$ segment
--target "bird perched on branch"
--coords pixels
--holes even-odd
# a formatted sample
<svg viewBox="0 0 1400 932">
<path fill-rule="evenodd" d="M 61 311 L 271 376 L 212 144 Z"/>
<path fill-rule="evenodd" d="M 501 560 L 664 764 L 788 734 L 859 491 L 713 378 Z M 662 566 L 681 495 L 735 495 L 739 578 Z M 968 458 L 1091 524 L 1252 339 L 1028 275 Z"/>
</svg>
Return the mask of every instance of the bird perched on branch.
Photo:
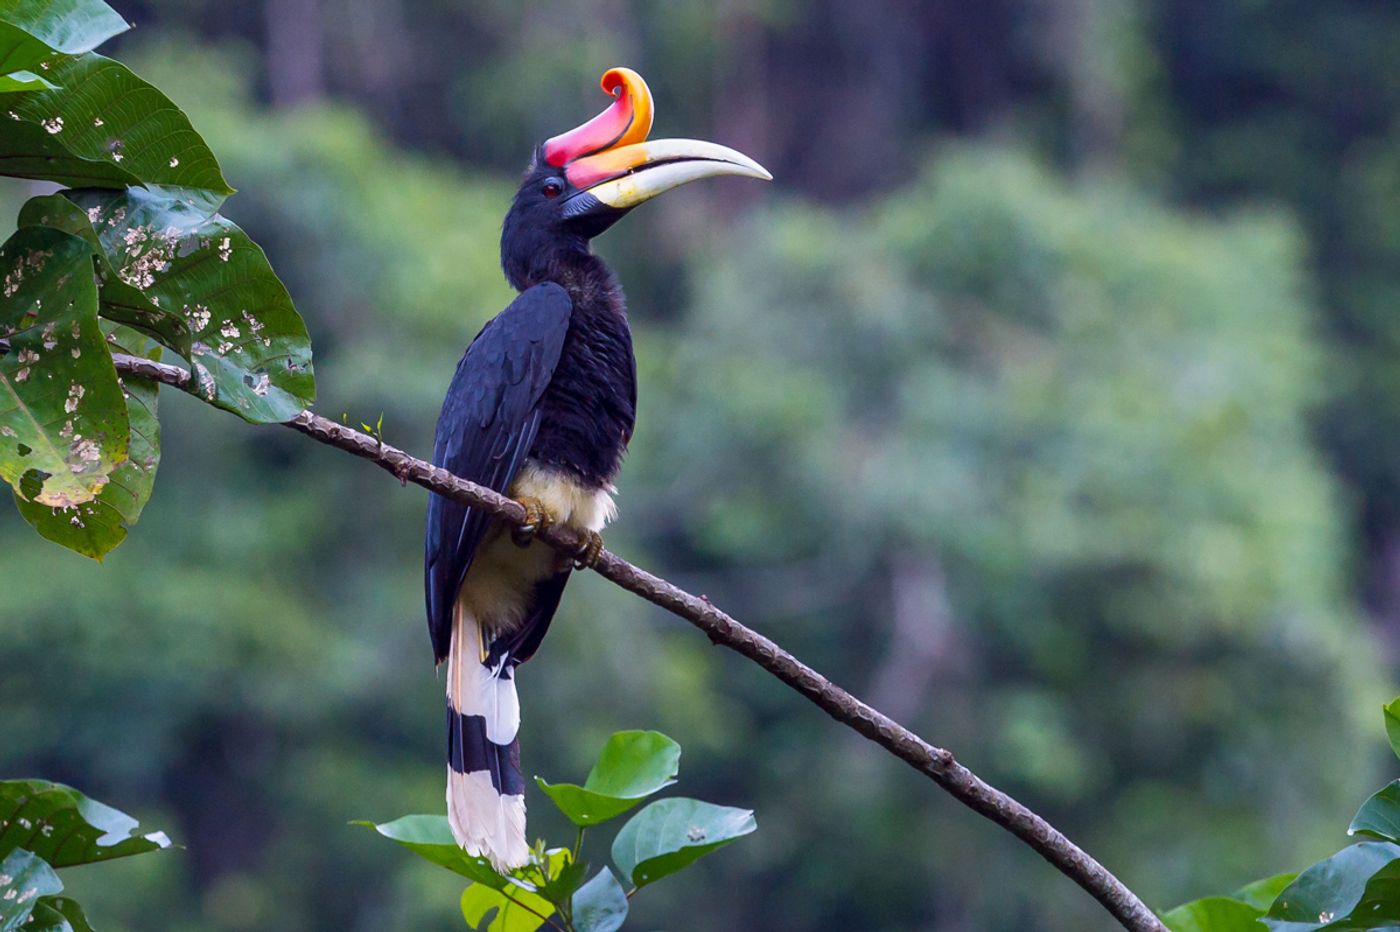
<svg viewBox="0 0 1400 932">
<path fill-rule="evenodd" d="M 487 857 L 499 871 L 526 863 L 524 783 L 519 761 L 516 668 L 536 652 L 554 615 L 572 568 L 592 565 L 603 550 L 599 531 L 615 514 L 612 483 L 633 430 L 636 399 L 635 363 L 621 288 L 610 269 L 590 251 L 590 241 L 639 204 L 688 181 L 724 174 L 770 179 L 762 166 L 737 151 L 708 142 L 683 139 L 646 141 L 653 117 L 648 87 L 636 72 L 621 67 L 604 73 L 602 87 L 615 101 L 593 120 L 539 145 L 503 224 L 501 250 L 504 273 L 520 295 L 478 333 L 457 368 L 438 419 L 433 464 L 516 499 L 527 509 L 527 526 L 511 529 L 477 509 L 433 495 L 429 501 L 425 553 L 425 580 L 428 621 L 436 662 L 447 661 L 448 813 L 454 837 L 468 853 Z M 551 523 L 571 527 L 586 540 L 578 555 L 562 556 L 532 536 Z"/>
</svg>

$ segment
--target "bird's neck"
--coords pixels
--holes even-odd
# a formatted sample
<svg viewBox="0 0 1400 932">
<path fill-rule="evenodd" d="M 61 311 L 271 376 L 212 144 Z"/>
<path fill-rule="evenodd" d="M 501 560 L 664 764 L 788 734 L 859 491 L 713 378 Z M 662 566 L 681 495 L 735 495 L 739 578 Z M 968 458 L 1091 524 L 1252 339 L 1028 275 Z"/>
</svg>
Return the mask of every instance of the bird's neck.
<svg viewBox="0 0 1400 932">
<path fill-rule="evenodd" d="M 585 254 L 576 257 L 570 262 L 560 264 L 551 280 L 563 286 L 570 296 L 576 313 L 582 313 L 589 316 L 600 315 L 616 315 L 625 318 L 625 302 L 620 284 L 611 270 L 600 258 L 592 254 Z"/>
</svg>

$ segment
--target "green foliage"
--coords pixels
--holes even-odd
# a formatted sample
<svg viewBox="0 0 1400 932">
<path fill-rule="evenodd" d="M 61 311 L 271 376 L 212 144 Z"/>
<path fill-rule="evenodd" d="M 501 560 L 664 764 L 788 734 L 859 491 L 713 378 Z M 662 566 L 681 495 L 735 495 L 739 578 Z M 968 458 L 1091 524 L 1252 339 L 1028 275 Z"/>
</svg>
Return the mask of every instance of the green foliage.
<svg viewBox="0 0 1400 932">
<path fill-rule="evenodd" d="M 561 811 L 580 827 L 598 824 L 625 812 L 642 799 L 675 782 L 681 748 L 668 737 L 657 732 L 629 731 L 614 734 L 601 751 L 598 760 L 582 786 L 563 783 L 552 785 L 541 779 L 535 780 Z"/>
<path fill-rule="evenodd" d="M 1348 834 L 1353 835 L 1361 834 L 1392 841 L 1400 841 L 1400 780 L 1396 780 L 1384 787 L 1366 801 L 1358 811 L 1348 828 Z"/>
<path fill-rule="evenodd" d="M 12 30 L 6 37 L 13 37 L 13 44 L 0 45 L 0 60 L 7 71 L 31 67 L 57 53 L 73 55 L 89 51 L 110 38 L 127 30 L 129 26 L 124 19 L 101 0 L 6 0 L 0 7 L 0 21 Z M 26 50 L 22 53 L 15 51 L 22 42 Z M 22 39 L 15 33 L 23 33 L 26 38 Z"/>
<path fill-rule="evenodd" d="M 652 803 L 627 822 L 617 835 L 612 848 L 613 859 L 625 878 L 640 887 L 682 869 L 700 857 L 756 829 L 752 811 L 714 805 L 693 799 L 671 798 Z"/>
<path fill-rule="evenodd" d="M 609 820 L 674 782 L 681 747 L 666 735 L 650 731 L 626 731 L 613 734 L 602 748 L 583 786 L 536 780 L 558 807 L 579 828 L 575 847 L 547 849 L 544 841 L 538 842 L 527 865 L 506 875 L 497 873 L 486 859 L 467 855 L 455 842 L 445 816 L 411 815 L 380 825 L 360 821 L 435 864 L 475 881 L 461 896 L 462 915 L 472 927 L 490 932 L 532 932 L 546 923 L 575 932 L 615 932 L 627 917 L 630 896 L 641 887 L 687 866 L 704 855 L 756 829 L 752 812 L 677 797 L 655 801 L 627 821 L 615 836 L 611 856 L 624 877 L 634 888 L 628 894 L 606 866 L 585 883 L 588 867 L 581 854 L 586 828 Z M 549 920 L 554 913 L 562 927 Z"/>
<path fill-rule="evenodd" d="M 127 434 L 121 390 L 97 318 L 97 291 L 90 273 L 90 251 L 82 240 L 56 230 L 28 229 L 15 234 L 0 250 L 0 267 L 10 296 L 0 308 L 0 333 L 6 334 L 8 352 L 0 362 L 0 475 L 22 494 L 21 480 L 28 474 L 36 479 L 29 493 L 36 504 L 71 509 L 91 500 L 106 483 L 110 472 L 128 457 Z"/>
<path fill-rule="evenodd" d="M 1382 840 L 1356 843 L 1313 865 L 1297 875 L 1282 875 L 1255 883 L 1228 897 L 1213 897 L 1187 903 L 1161 915 L 1172 932 L 1312 932 L 1319 929 L 1345 932 L 1396 927 L 1400 922 L 1400 818 L 1400 780 L 1396 780 L 1367 799 L 1348 827 L 1348 835 L 1366 835 Z M 1398 757 L 1393 725 L 1398 699 L 1383 708 L 1385 726 Z"/>
<path fill-rule="evenodd" d="M 34 198 L 21 212 L 18 230 L 0 250 L 5 286 L 0 318 L 0 476 L 10 483 L 24 518 L 47 538 L 98 560 L 121 542 L 151 493 L 159 450 L 154 388 L 125 388 L 117 378 L 98 317 L 136 328 L 189 360 L 195 390 L 207 401 L 257 423 L 290 419 L 314 398 L 309 339 L 304 324 L 259 247 L 217 211 L 229 188 L 211 151 L 172 101 L 121 65 L 85 50 L 126 26 L 105 4 L 72 0 L 47 6 L 12 0 L 0 6 L 0 66 L 15 71 L 34 64 L 44 79 L 17 78 L 26 92 L 5 95 L 10 121 L 0 139 L 0 174 L 92 187 Z"/>
<path fill-rule="evenodd" d="M 36 906 L 45 897 L 59 892 L 63 886 L 56 873 L 42 858 L 22 848 L 13 848 L 0 861 L 0 932 L 12 932 L 25 924 Z"/>
<path fill-rule="evenodd" d="M 72 898 L 54 896 L 65 887 L 54 869 L 121 858 L 169 847 L 170 842 L 162 831 L 136 836 L 137 821 L 126 814 L 91 799 L 70 787 L 40 780 L 0 781 L 0 932 L 92 932 L 82 909 Z"/>
<path fill-rule="evenodd" d="M 27 474 L 15 502 L 21 515 L 42 536 L 84 555 L 100 559 L 126 536 L 127 528 L 134 525 L 151 493 L 159 460 L 159 423 L 157 417 L 157 385 L 142 379 L 121 376 L 117 380 L 124 396 L 129 435 L 126 459 L 111 470 L 108 481 L 92 501 L 70 508 L 57 508 L 41 504 L 36 479 L 31 486 L 32 474 Z M 108 344 L 115 350 L 159 360 L 161 350 L 136 332 L 117 325 L 104 324 Z"/>
</svg>

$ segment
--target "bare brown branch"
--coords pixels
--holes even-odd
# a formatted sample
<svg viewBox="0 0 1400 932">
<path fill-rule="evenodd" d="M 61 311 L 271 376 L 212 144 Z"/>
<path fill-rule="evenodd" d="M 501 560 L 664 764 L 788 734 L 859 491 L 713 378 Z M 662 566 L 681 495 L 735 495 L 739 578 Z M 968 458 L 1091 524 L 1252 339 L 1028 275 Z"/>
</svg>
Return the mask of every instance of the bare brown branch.
<svg viewBox="0 0 1400 932">
<path fill-rule="evenodd" d="M 1120 880 L 1036 813 L 987 783 L 956 761 L 952 752 L 933 745 L 839 687 L 764 636 L 743 625 L 702 597 L 692 595 L 604 550 L 594 569 L 605 578 L 692 623 L 713 641 L 747 657 L 825 710 L 831 717 L 873 741 L 930 778 L 965 805 L 1009 830 L 1099 901 L 1124 928 L 1141 932 L 1168 932 L 1154 913 Z M 495 492 L 462 479 L 361 432 L 314 414 L 307 410 L 284 425 L 330 445 L 377 463 L 405 483 L 412 482 L 433 492 L 484 509 L 503 520 L 518 525 L 527 518 L 523 506 Z M 180 368 L 122 354 L 113 354 L 118 371 L 154 380 L 186 390 L 190 375 Z M 550 546 L 574 554 L 582 542 L 569 530 L 549 527 L 538 535 Z"/>
</svg>

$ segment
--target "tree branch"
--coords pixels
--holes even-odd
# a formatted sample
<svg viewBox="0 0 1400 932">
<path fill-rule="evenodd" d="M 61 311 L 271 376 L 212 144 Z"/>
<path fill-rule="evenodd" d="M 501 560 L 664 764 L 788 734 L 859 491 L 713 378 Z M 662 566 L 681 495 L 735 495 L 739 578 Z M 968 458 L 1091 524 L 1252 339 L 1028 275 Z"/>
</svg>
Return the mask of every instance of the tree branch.
<svg viewBox="0 0 1400 932">
<path fill-rule="evenodd" d="M 594 569 L 615 584 L 681 617 L 702 630 L 712 642 L 741 653 L 822 708 L 829 716 L 873 741 L 930 778 L 965 805 L 1010 831 L 1099 901 L 1124 928 L 1138 932 L 1167 932 L 1166 927 L 1126 885 L 1041 817 L 958 763 L 951 752 L 933 745 L 839 687 L 764 636 L 748 628 L 714 606 L 705 597 L 692 595 L 604 550 Z M 438 494 L 484 510 L 509 523 L 520 526 L 527 519 L 524 507 L 503 495 L 460 478 L 363 433 L 305 410 L 284 425 L 322 442 L 374 462 L 406 483 L 412 482 Z M 181 368 L 123 354 L 112 354 L 118 371 L 188 390 L 190 375 Z M 582 542 L 571 530 L 550 526 L 536 536 L 566 554 L 577 552 Z"/>
</svg>

